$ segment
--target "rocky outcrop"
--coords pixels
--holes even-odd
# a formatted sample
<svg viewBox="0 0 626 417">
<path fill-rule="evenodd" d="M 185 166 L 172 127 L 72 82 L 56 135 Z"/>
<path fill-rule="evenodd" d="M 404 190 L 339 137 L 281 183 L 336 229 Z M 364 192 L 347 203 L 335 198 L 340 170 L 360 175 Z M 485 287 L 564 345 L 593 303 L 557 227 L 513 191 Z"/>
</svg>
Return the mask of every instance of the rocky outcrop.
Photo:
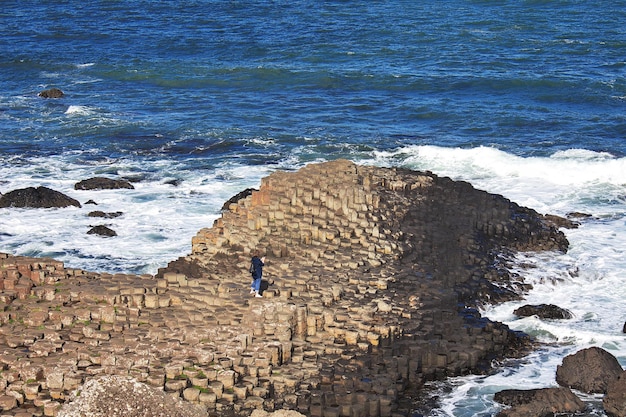
<svg viewBox="0 0 626 417">
<path fill-rule="evenodd" d="M 525 305 L 515 310 L 514 314 L 520 317 L 525 317 L 536 316 L 540 318 L 547 319 L 570 319 L 573 317 L 570 311 L 557 306 L 552 304 L 542 304 L 538 305 Z"/>
<path fill-rule="evenodd" d="M 134 189 L 134 187 L 129 181 L 122 179 L 112 179 L 104 177 L 95 177 L 85 180 L 83 180 L 75 184 L 74 188 L 77 190 L 93 190 L 116 189 Z"/>
<path fill-rule="evenodd" d="M 57 88 L 49 88 L 51 89 L 44 90 L 39 93 L 38 94 L 39 97 L 46 98 L 60 98 L 64 97 L 64 95 L 63 91 Z"/>
<path fill-rule="evenodd" d="M 118 235 L 115 231 L 104 225 L 96 225 L 98 226 L 94 226 L 86 233 L 89 234 L 94 234 L 106 237 L 113 237 Z"/>
<path fill-rule="evenodd" d="M 564 358 L 561 365 L 557 365 L 556 376 L 556 380 L 559 385 L 571 388 L 588 393 L 606 393 L 608 387 L 610 383 L 618 378 L 624 372 L 616 358 L 604 349 L 597 347 L 591 347 L 577 352 Z"/>
<path fill-rule="evenodd" d="M 426 380 L 489 370 L 494 359 L 530 348 L 527 338 L 481 316 L 475 305 L 518 297 L 520 276 L 511 282 L 505 266 L 507 253 L 518 250 L 567 250 L 567 239 L 541 216 L 502 197 L 474 189 L 469 184 L 410 170 L 364 167 L 342 160 L 308 166 L 295 173 L 277 172 L 262 180 L 259 190 L 232 203 L 211 228 L 203 229 L 192 239 L 192 252 L 162 268 L 156 276 L 96 273 L 68 268 L 55 260 L 0 256 L 0 338 L 1 388 L 10 393 L 21 408 L 39 404 L 52 416 L 81 385 L 103 374 L 128 376 L 222 416 L 248 416 L 255 410 L 295 410 L 312 417 L 358 415 L 398 417 L 408 415 Z M 250 277 L 247 271 L 253 249 L 267 255 L 262 299 L 249 296 Z"/>
<path fill-rule="evenodd" d="M 611 417 L 626 417 L 626 371 L 623 371 L 617 378 L 608 384 L 607 392 L 603 399 L 603 406 L 607 415 Z"/>
<path fill-rule="evenodd" d="M 549 388 L 526 390 L 506 390 L 496 393 L 494 397 L 495 401 L 505 405 L 512 406 L 501 411 L 496 415 L 499 417 L 526 417 L 530 416 L 537 417 L 550 417 L 556 414 L 570 414 L 583 412 L 587 407 L 570 389 L 561 387 L 559 388 Z"/>
<path fill-rule="evenodd" d="M 0 208 L 7 208 L 11 207 L 22 208 L 62 208 L 72 206 L 81 207 L 81 204 L 76 200 L 64 194 L 46 187 L 40 186 L 38 187 L 31 187 L 14 190 L 0 196 Z"/>
</svg>

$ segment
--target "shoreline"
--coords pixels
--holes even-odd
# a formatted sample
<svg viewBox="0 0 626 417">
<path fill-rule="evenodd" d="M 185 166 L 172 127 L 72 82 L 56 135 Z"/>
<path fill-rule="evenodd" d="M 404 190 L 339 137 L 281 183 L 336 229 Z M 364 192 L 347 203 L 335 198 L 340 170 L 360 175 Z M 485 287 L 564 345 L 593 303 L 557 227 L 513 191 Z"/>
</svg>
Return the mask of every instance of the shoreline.
<svg viewBox="0 0 626 417">
<path fill-rule="evenodd" d="M 206 408 L 209 415 L 247 415 L 252 409 L 294 409 L 312 415 L 406 415 L 411 411 L 401 400 L 429 380 L 478 371 L 493 358 L 509 356 L 529 347 L 504 325 L 481 318 L 470 304 L 487 298 L 495 302 L 516 296 L 515 286 L 503 291 L 509 277 L 504 269 L 494 265 L 494 255 L 502 250 L 566 250 L 568 242 L 552 220 L 499 196 L 476 190 L 469 184 L 414 171 L 359 166 L 344 160 L 309 165 L 294 173 L 277 172 L 262 180 L 260 189 L 231 204 L 211 228 L 202 229 L 192 240 L 192 254 L 172 262 L 155 276 L 92 273 L 64 268 L 59 262 L 22 258 L 12 270 L 9 256 L 3 259 L 3 281 L 32 281 L 10 300 L 6 298 L 1 328 L 7 344 L 7 333 L 39 331 L 42 337 L 10 342 L 25 353 L 16 355 L 19 360 L 37 363 L 35 398 L 45 397 L 58 408 L 80 384 L 97 374 L 128 375 Z M 261 248 L 268 258 L 263 299 L 249 298 L 247 270 L 251 250 Z M 67 369 L 50 368 L 47 363 L 54 358 L 68 360 Z M 27 305 L 35 296 L 41 314 L 32 317 Z M 53 376 L 61 373 L 63 383 L 55 385 Z M 4 364 L 10 371 L 16 364 L 12 361 Z M 32 354 L 36 346 L 42 346 L 39 355 Z M 20 381 L 7 382 L 6 389 Z"/>
</svg>

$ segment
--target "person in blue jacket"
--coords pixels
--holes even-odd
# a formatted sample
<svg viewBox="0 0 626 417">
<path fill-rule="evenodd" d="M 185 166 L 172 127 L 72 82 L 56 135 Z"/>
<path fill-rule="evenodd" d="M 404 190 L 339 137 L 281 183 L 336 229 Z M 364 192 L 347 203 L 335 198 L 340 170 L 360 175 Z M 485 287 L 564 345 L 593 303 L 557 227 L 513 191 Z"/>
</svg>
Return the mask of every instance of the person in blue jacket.
<svg viewBox="0 0 626 417">
<path fill-rule="evenodd" d="M 251 260 L 251 267 L 250 271 L 252 276 L 253 281 L 252 282 L 250 294 L 256 297 L 262 297 L 260 292 L 262 277 L 262 270 L 264 265 L 265 257 L 260 258 L 258 251 L 255 251 Z"/>
</svg>

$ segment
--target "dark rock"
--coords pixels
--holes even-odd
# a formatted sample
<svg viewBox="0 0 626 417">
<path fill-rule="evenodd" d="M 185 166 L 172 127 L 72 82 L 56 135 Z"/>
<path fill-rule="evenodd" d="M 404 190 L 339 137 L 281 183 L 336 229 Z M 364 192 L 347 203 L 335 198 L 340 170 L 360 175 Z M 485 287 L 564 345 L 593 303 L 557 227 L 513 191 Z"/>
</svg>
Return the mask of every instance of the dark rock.
<svg viewBox="0 0 626 417">
<path fill-rule="evenodd" d="M 164 184 L 169 185 L 176 186 L 174 187 L 179 186 L 182 181 L 183 180 L 177 179 L 172 179 L 164 182 Z"/>
<path fill-rule="evenodd" d="M 225 202 L 222 207 L 222 211 L 227 210 L 232 203 L 236 203 L 240 200 L 247 197 L 252 194 L 253 191 L 257 191 L 257 190 L 253 188 L 249 188 L 240 192 Z"/>
<path fill-rule="evenodd" d="M 85 180 L 81 181 L 75 184 L 74 188 L 77 190 L 92 190 L 115 189 L 134 189 L 134 187 L 129 181 L 120 179 L 117 180 L 103 177 L 95 177 Z"/>
<path fill-rule="evenodd" d="M 577 352 L 564 358 L 562 364 L 557 366 L 556 375 L 556 380 L 559 385 L 571 388 L 588 393 L 606 393 L 608 385 L 622 374 L 623 370 L 616 358 L 604 349 L 597 347 L 591 347 Z"/>
<path fill-rule="evenodd" d="M 590 218 L 593 216 L 591 214 L 578 212 L 569 212 L 571 213 L 567 213 L 567 217 L 569 218 L 586 219 Z"/>
<path fill-rule="evenodd" d="M 525 305 L 515 310 L 514 314 L 520 317 L 537 316 L 544 319 L 570 319 L 574 316 L 572 314 L 569 310 L 550 304 L 542 304 L 538 305 Z"/>
<path fill-rule="evenodd" d="M 102 236 L 108 237 L 112 237 L 117 236 L 117 233 L 113 230 L 103 225 L 98 225 L 93 227 L 86 233 L 89 234 L 96 234 Z"/>
<path fill-rule="evenodd" d="M 206 269 L 201 266 L 197 262 L 183 258 L 178 259 L 170 262 L 166 268 L 160 268 L 157 273 L 155 277 L 163 278 L 165 272 L 172 272 L 182 274 L 189 277 L 206 277 Z"/>
<path fill-rule="evenodd" d="M 580 224 L 571 220 L 564 218 L 560 216 L 547 214 L 543 216 L 546 221 L 551 223 L 558 228 L 563 228 L 572 229 L 577 228 Z"/>
<path fill-rule="evenodd" d="M 626 323 L 625 321 L 622 331 L 624 333 L 626 333 Z"/>
<path fill-rule="evenodd" d="M 39 93 L 38 96 L 44 98 L 62 98 L 64 95 L 63 91 L 57 88 L 49 88 L 51 89 L 44 90 Z"/>
<path fill-rule="evenodd" d="M 511 408 L 506 409 L 497 414 L 498 417 L 526 417 L 530 416 L 537 417 L 552 416 L 557 413 L 578 413 L 584 411 L 586 408 L 585 404 L 568 388 L 558 387 L 560 388 L 550 388 L 527 390 L 506 390 L 495 393 L 494 400 L 502 404 L 511 406 Z"/>
<path fill-rule="evenodd" d="M 118 217 L 122 215 L 124 213 L 120 212 L 109 212 L 97 211 L 93 211 L 89 213 L 88 212 L 88 217 L 98 217 L 105 218 L 109 219 Z"/>
<path fill-rule="evenodd" d="M 97 205 L 97 203 L 95 201 L 90 199 L 91 200 L 88 200 L 85 204 L 85 205 L 89 204 L 93 205 Z"/>
<path fill-rule="evenodd" d="M 626 370 L 616 379 L 609 383 L 606 394 L 603 399 L 603 406 L 607 415 L 611 417 L 626 417 Z"/>
<path fill-rule="evenodd" d="M 14 207 L 27 208 L 61 208 L 71 206 L 81 207 L 80 203 L 76 200 L 64 194 L 46 187 L 41 186 L 36 188 L 31 187 L 15 190 L 5 194 L 0 197 L 0 208 Z"/>
</svg>

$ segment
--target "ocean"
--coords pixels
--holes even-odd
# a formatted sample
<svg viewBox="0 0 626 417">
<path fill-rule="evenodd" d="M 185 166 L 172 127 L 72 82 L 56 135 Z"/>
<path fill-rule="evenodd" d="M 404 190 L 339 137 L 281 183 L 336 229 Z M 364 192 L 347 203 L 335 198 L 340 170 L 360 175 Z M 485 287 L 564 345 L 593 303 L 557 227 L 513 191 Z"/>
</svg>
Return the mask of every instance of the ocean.
<svg viewBox="0 0 626 417">
<path fill-rule="evenodd" d="M 47 186 L 79 200 L 84 208 L 48 209 L 0 209 L 0 251 L 18 255 L 54 257 L 70 267 L 102 272 L 154 273 L 168 262 L 191 251 L 191 239 L 200 228 L 212 226 L 226 200 L 276 170 L 294 170 L 312 162 L 346 158 L 362 164 L 405 167 L 463 180 L 541 212 L 562 215 L 574 212 L 591 214 L 577 229 L 564 230 L 572 246 L 567 254 L 519 254 L 519 273 L 534 286 L 523 301 L 485 307 L 483 314 L 537 337 L 545 346 L 521 360 L 503 363 L 494 375 L 457 377 L 439 386 L 441 403 L 434 416 L 492 416 L 499 410 L 492 393 L 507 388 L 555 387 L 555 369 L 565 355 L 590 346 L 602 346 L 626 365 L 626 284 L 626 30 L 626 1 L 539 0 L 343 1 L 196 1 L 102 0 L 96 1 L 6 0 L 0 14 L 0 193 L 32 186 Z M 563 322 L 514 317 L 512 311 L 523 303 L 552 303 L 571 310 L 575 318 Z M 134 190 L 76 191 L 73 184 L 95 176 L 131 179 Z M 92 225 L 105 223 L 119 235 L 107 239 L 86 233 Z M 91 209 L 124 214 L 104 221 L 85 216 Z M 66 94 L 60 99 L 42 99 L 37 93 L 56 86 Z M 602 416 L 598 397 L 590 397 L 590 415 Z"/>
</svg>

